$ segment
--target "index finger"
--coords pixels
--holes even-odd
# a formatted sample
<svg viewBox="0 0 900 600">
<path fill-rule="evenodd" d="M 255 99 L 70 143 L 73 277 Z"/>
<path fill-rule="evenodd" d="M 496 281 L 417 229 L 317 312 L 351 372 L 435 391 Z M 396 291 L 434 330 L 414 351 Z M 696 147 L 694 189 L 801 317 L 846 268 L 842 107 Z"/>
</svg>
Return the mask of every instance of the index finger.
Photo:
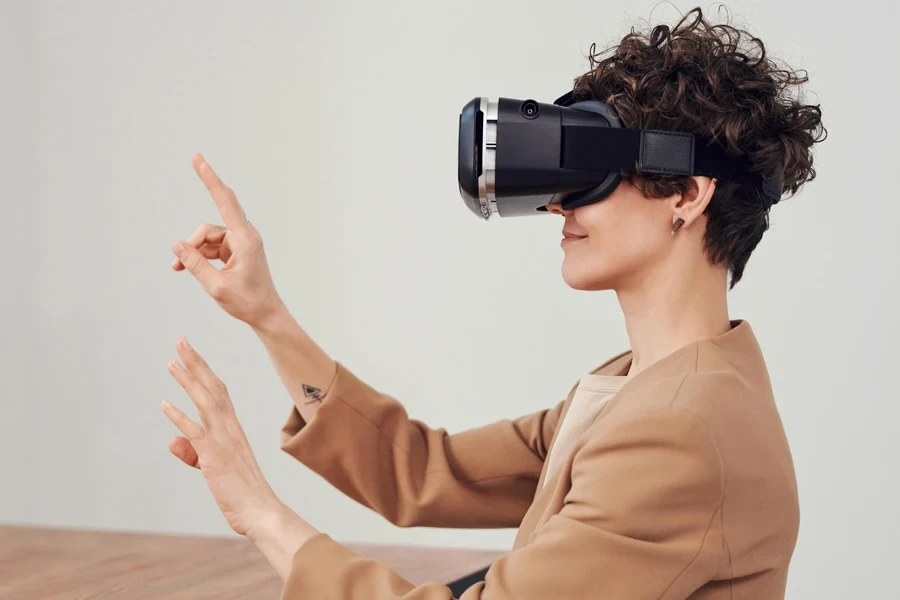
<svg viewBox="0 0 900 600">
<path fill-rule="evenodd" d="M 218 208 L 221 216 L 226 227 L 233 230 L 240 228 L 247 223 L 244 212 L 232 190 L 224 184 L 201 154 L 197 153 L 192 157 L 192 164 L 196 172 L 210 193 Z"/>
</svg>

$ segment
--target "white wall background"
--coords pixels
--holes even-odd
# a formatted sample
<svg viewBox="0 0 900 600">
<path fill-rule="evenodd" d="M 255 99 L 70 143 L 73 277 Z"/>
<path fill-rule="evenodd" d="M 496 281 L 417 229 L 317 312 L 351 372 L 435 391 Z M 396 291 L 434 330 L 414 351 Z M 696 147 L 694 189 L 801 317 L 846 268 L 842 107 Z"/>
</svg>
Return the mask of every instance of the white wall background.
<svg viewBox="0 0 900 600">
<path fill-rule="evenodd" d="M 32 473 L 35 456 L 33 441 L 35 395 L 33 377 L 37 344 L 34 335 L 35 320 L 34 301 L 37 294 L 34 261 L 37 256 L 33 249 L 38 230 L 35 181 L 37 123 L 36 118 L 37 79 L 35 68 L 35 12 L 25 3 L 6 3 L 0 0 L 0 146 L 0 257 L 3 275 L 0 281 L 0 404 L 0 521 L 36 518 L 32 509 L 36 488 Z"/>
<path fill-rule="evenodd" d="M 582 373 L 628 346 L 615 297 L 570 291 L 560 279 L 559 221 L 555 218 L 479 221 L 462 206 L 455 179 L 457 113 L 475 95 L 556 98 L 587 65 L 586 51 L 620 38 L 637 19 L 676 20 L 673 6 L 645 1 L 572 1 L 563 7 L 535 2 L 204 2 L 0 1 L 0 189 L 3 256 L 0 418 L 0 522 L 214 534 L 228 531 L 199 475 L 171 458 L 165 444 L 174 431 L 158 409 L 163 397 L 185 408 L 190 401 L 165 370 L 177 337 L 186 334 L 227 383 L 263 469 L 281 496 L 312 524 L 340 540 L 507 548 L 514 531 L 397 530 L 344 497 L 278 450 L 278 432 L 291 404 L 255 335 L 216 307 L 189 275 L 172 273 L 170 245 L 218 214 L 190 167 L 191 153 L 201 150 L 239 197 L 264 236 L 276 282 L 298 320 L 333 355 L 371 384 L 402 399 L 412 415 L 453 432 L 557 403 Z M 897 590 L 898 485 L 896 366 L 900 333 L 895 311 L 900 284 L 896 228 L 900 218 L 890 141 L 900 135 L 894 112 L 896 47 L 887 26 L 877 25 L 891 5 L 883 0 L 850 15 L 841 3 L 766 1 L 727 4 L 779 57 L 808 70 L 831 137 L 817 149 L 818 178 L 803 194 L 776 207 L 771 227 L 731 299 L 732 317 L 749 319 L 762 344 L 795 458 L 802 499 L 801 533 L 789 580 L 789 598 L 887 598 Z"/>
</svg>

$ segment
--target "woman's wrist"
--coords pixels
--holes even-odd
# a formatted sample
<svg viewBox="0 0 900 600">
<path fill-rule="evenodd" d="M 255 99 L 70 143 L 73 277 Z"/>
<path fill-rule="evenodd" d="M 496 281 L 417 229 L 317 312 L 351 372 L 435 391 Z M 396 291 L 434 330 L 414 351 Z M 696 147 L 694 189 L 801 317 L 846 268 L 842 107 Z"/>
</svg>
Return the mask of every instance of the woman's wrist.
<svg viewBox="0 0 900 600">
<path fill-rule="evenodd" d="M 283 304 L 281 309 L 270 311 L 265 319 L 254 322 L 253 329 L 266 349 L 280 378 L 291 396 L 300 415 L 308 422 L 328 393 L 337 373 L 337 364 L 307 333 L 288 311 Z"/>
<path fill-rule="evenodd" d="M 270 333 L 277 332 L 284 329 L 286 323 L 290 323 L 293 319 L 287 307 L 279 297 L 275 297 L 266 308 L 260 311 L 258 315 L 253 320 L 248 322 L 252 329 L 259 335 L 264 335 Z"/>
<path fill-rule="evenodd" d="M 280 502 L 262 512 L 253 527 L 248 530 L 246 536 L 264 555 L 282 579 L 286 579 L 290 571 L 294 554 L 308 541 L 320 533 L 288 507 Z"/>
</svg>

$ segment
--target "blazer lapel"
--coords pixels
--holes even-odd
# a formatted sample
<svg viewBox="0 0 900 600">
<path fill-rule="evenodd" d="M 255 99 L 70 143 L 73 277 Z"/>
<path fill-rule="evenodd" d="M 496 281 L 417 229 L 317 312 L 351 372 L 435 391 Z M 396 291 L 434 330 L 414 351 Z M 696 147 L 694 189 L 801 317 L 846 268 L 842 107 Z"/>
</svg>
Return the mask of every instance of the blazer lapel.
<svg viewBox="0 0 900 600">
<path fill-rule="evenodd" d="M 629 379 L 608 402 L 596 419 L 602 419 L 619 405 L 625 403 L 639 391 L 671 377 L 684 377 L 688 374 L 697 372 L 699 357 L 703 344 L 713 344 L 726 353 L 735 357 L 735 362 L 742 356 L 755 356 L 759 354 L 757 342 L 748 322 L 734 319 L 731 331 L 714 338 L 688 344 L 664 357 Z M 535 529 L 542 521 L 549 506 L 559 479 L 567 467 L 563 466 L 547 481 L 547 462 L 545 458 L 532 505 L 521 522 L 516 538 L 514 548 L 519 548 L 529 542 Z M 618 375 L 630 367 L 632 357 L 630 349 L 614 357 L 593 370 L 591 374 Z M 558 433 L 568 411 L 577 388 L 577 383 L 569 392 L 548 448 L 548 455 L 554 448 Z"/>
<path fill-rule="evenodd" d="M 547 482 L 547 463 L 546 456 L 537 486 L 535 496 L 531 505 L 520 525 L 515 542 L 514 547 L 518 547 L 525 543 L 546 510 L 557 480 L 562 473 L 562 469 L 557 469 L 556 473 Z M 614 357 L 592 370 L 590 374 L 619 374 L 631 363 L 631 354 L 630 350 Z M 558 433 L 568 411 L 578 385 L 574 384 L 571 388 L 561 411 L 560 417 L 547 450 L 548 457 L 555 445 Z"/>
<path fill-rule="evenodd" d="M 629 350 L 619 354 L 605 362 L 591 371 L 590 374 L 617 374 L 626 366 L 630 364 L 631 358 L 631 351 Z M 561 411 L 560 417 L 547 450 L 547 457 L 555 445 L 561 425 L 564 421 L 578 386 L 577 382 L 570 390 Z M 547 469 L 547 462 L 545 457 L 544 464 L 539 478 L 536 497 L 540 495 L 540 492 L 544 486 Z"/>
</svg>

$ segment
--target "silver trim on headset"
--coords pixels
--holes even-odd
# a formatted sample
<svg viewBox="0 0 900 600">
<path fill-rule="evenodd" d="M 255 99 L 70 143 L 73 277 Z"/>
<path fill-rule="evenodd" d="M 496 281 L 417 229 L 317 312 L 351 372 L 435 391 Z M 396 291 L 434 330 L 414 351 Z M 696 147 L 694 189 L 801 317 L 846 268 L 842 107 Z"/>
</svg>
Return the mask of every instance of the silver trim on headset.
<svg viewBox="0 0 900 600">
<path fill-rule="evenodd" d="M 482 140 L 481 159 L 482 173 L 478 178 L 479 200 L 483 217 L 487 220 L 491 214 L 498 213 L 495 192 L 497 131 L 498 109 L 498 102 L 482 97 L 479 102 L 479 108 L 484 116 L 482 126 Z"/>
</svg>

